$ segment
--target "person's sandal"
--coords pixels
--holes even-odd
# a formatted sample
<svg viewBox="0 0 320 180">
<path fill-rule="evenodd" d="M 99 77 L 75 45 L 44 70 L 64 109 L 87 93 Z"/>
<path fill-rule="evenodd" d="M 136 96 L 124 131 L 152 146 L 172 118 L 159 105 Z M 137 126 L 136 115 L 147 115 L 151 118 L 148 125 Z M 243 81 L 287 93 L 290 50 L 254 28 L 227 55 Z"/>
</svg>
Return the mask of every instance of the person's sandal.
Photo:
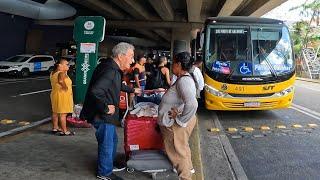
<svg viewBox="0 0 320 180">
<path fill-rule="evenodd" d="M 72 136 L 76 134 L 73 132 L 68 131 L 66 132 L 61 132 L 60 131 L 59 136 Z"/>
<path fill-rule="evenodd" d="M 62 130 L 60 129 L 55 129 L 54 127 L 51 131 L 52 134 L 54 134 L 62 132 Z"/>
</svg>

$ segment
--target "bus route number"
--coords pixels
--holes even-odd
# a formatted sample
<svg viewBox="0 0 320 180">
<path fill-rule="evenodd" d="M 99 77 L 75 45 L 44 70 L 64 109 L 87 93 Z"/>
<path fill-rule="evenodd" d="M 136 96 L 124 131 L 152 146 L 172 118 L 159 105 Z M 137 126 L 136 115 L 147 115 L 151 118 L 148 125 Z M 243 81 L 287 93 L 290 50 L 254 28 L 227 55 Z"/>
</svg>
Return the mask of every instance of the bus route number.
<svg viewBox="0 0 320 180">
<path fill-rule="evenodd" d="M 236 86 L 235 89 L 237 91 L 244 92 L 245 90 L 244 86 Z"/>
</svg>

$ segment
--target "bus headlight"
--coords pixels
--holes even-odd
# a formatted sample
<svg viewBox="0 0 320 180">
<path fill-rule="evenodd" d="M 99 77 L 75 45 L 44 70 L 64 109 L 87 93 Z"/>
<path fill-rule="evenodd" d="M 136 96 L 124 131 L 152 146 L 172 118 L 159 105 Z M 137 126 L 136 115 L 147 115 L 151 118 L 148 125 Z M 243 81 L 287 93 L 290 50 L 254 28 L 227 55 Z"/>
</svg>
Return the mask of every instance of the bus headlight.
<svg viewBox="0 0 320 180">
<path fill-rule="evenodd" d="M 223 97 L 226 96 L 226 93 L 218 90 L 206 84 L 205 83 L 205 87 L 204 87 L 206 91 L 214 95 L 219 97 Z"/>
<path fill-rule="evenodd" d="M 284 90 L 277 93 L 275 94 L 279 96 L 284 96 L 288 94 L 289 93 L 293 92 L 294 91 L 294 87 L 292 86 L 290 86 L 290 87 Z"/>
</svg>

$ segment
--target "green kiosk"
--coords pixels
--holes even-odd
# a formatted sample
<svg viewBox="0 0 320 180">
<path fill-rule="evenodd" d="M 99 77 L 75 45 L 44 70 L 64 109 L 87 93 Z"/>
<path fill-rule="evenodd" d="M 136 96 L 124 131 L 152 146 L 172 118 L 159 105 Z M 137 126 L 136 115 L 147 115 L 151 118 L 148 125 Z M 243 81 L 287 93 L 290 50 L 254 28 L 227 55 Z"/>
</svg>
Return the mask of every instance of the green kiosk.
<svg viewBox="0 0 320 180">
<path fill-rule="evenodd" d="M 77 44 L 76 77 L 76 90 L 75 103 L 83 103 L 85 98 L 86 91 L 88 87 L 90 80 L 94 70 L 97 65 L 98 52 L 99 46 L 99 42 L 102 42 L 104 40 L 106 20 L 100 16 L 80 16 L 75 20 L 74 31 L 74 39 Z"/>
</svg>

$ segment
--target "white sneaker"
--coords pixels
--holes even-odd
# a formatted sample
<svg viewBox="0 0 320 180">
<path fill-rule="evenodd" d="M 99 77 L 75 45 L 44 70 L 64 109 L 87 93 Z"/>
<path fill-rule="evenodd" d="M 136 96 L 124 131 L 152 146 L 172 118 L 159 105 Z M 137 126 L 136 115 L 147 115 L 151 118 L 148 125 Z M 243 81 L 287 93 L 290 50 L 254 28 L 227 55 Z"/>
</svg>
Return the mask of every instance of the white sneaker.
<svg viewBox="0 0 320 180">
<path fill-rule="evenodd" d="M 191 174 L 194 174 L 195 173 L 195 169 L 193 168 L 190 170 Z M 174 168 L 173 167 L 173 172 L 177 174 L 177 170 Z"/>
<path fill-rule="evenodd" d="M 195 169 L 193 168 L 190 170 L 191 174 L 195 174 Z"/>
</svg>

